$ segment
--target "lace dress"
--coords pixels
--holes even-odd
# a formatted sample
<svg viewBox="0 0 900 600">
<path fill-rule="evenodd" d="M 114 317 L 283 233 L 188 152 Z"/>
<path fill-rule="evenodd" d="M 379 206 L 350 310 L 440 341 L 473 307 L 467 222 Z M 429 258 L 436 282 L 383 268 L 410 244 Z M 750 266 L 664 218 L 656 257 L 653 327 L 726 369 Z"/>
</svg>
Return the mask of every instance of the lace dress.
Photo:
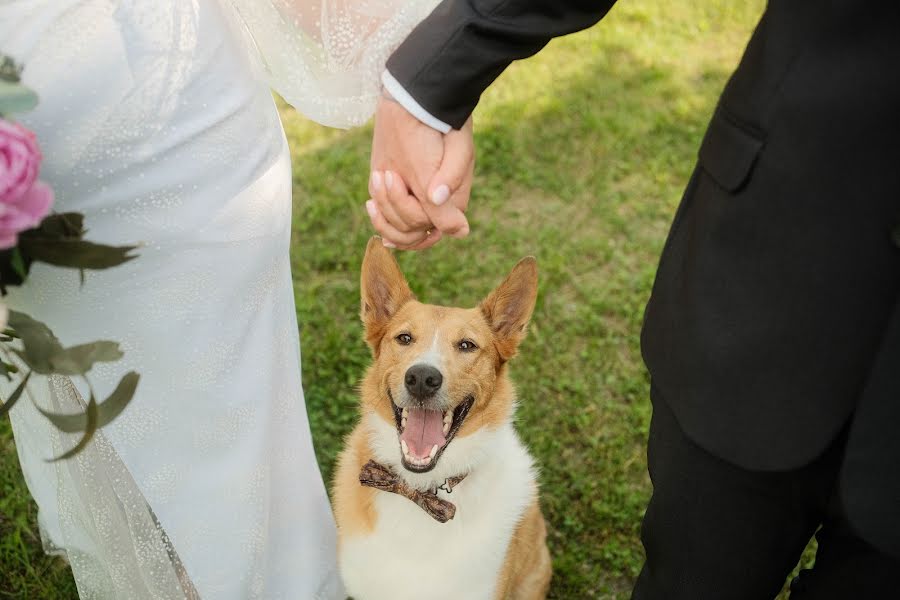
<svg viewBox="0 0 900 600">
<path fill-rule="evenodd" d="M 0 50 L 26 64 L 22 80 L 40 94 L 40 106 L 20 120 L 36 132 L 46 160 L 41 175 L 57 192 L 56 210 L 84 212 L 92 240 L 115 244 L 141 243 L 139 259 L 112 270 L 88 273 L 83 287 L 76 272 L 37 265 L 27 285 L 12 292 L 6 302 L 48 323 L 66 345 L 103 338 L 121 341 L 126 358 L 91 372 L 99 398 L 107 396 L 123 373 L 134 369 L 143 375 L 136 396 L 126 411 L 73 460 L 45 462 L 76 443 L 71 435 L 59 433 L 26 401 L 10 411 L 15 439 L 28 486 L 39 507 L 39 520 L 46 547 L 69 558 L 81 598 L 126 600 L 196 598 L 219 600 L 344 598 L 335 564 L 335 531 L 327 496 L 316 463 L 301 389 L 298 335 L 290 271 L 291 177 L 288 149 L 268 85 L 272 85 L 301 112 L 329 126 L 349 126 L 366 121 L 374 107 L 379 72 L 389 51 L 435 4 L 418 0 L 351 1 L 327 0 L 0 0 Z M 82 382 L 56 377 L 32 379 L 28 392 L 39 405 L 60 413 L 83 410 Z"/>
</svg>

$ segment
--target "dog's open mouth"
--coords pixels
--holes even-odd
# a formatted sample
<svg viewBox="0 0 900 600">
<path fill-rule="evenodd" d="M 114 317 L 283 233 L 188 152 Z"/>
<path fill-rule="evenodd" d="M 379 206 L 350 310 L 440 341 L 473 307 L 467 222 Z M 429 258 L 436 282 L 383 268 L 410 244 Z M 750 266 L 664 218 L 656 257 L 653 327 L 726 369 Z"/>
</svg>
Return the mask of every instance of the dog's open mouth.
<svg viewBox="0 0 900 600">
<path fill-rule="evenodd" d="M 394 402 L 389 392 L 396 423 L 402 456 L 402 464 L 407 470 L 420 473 L 430 471 L 436 464 L 443 452 L 453 439 L 460 428 L 475 400 L 474 396 L 467 396 L 463 402 L 453 409 L 445 411 L 427 409 L 418 407 L 400 408 Z"/>
</svg>

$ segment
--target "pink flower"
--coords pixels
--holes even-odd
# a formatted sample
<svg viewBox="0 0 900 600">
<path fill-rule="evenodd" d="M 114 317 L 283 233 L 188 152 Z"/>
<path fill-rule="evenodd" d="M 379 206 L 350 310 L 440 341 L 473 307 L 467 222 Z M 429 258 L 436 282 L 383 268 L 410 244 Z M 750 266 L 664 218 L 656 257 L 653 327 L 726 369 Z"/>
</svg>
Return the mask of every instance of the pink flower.
<svg viewBox="0 0 900 600">
<path fill-rule="evenodd" d="M 36 227 L 49 211 L 53 201 L 53 192 L 49 186 L 36 180 L 42 158 L 33 133 L 17 124 L 0 119 L 0 249 L 6 249 L 16 245 L 18 232 Z"/>
</svg>

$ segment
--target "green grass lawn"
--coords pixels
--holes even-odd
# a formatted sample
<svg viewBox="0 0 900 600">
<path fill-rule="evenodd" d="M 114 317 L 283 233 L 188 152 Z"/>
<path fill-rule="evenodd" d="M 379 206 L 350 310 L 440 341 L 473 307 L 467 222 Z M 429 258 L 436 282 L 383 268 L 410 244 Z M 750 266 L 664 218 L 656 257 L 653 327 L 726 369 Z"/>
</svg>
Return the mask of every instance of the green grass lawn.
<svg viewBox="0 0 900 600">
<path fill-rule="evenodd" d="M 474 306 L 523 255 L 536 255 L 541 273 L 540 294 L 529 335 L 511 369 L 521 397 L 517 427 L 541 465 L 542 505 L 549 521 L 549 541 L 555 569 L 551 598 L 626 598 L 641 564 L 640 521 L 650 491 L 644 447 L 650 415 L 648 378 L 639 355 L 639 329 L 665 233 L 691 169 L 705 125 L 763 7 L 763 0 L 740 3 L 717 0 L 672 3 L 661 0 L 623 0 L 598 27 L 554 42 L 537 57 L 513 66 L 485 96 L 475 116 L 478 163 L 470 211 L 471 234 L 466 240 L 447 240 L 423 254 L 402 254 L 399 260 L 415 292 L 426 302 Z M 359 268 L 370 229 L 364 206 L 371 130 L 339 131 L 316 127 L 285 106 L 281 112 L 293 152 L 295 210 L 292 254 L 296 300 L 301 327 L 304 385 L 319 462 L 329 480 L 342 440 L 357 420 L 355 386 L 369 358 L 357 317 Z M 44 599 L 75 598 L 74 586 L 64 564 L 41 555 L 33 508 L 19 472 L 7 422 L 0 424 L 0 598 Z"/>
</svg>

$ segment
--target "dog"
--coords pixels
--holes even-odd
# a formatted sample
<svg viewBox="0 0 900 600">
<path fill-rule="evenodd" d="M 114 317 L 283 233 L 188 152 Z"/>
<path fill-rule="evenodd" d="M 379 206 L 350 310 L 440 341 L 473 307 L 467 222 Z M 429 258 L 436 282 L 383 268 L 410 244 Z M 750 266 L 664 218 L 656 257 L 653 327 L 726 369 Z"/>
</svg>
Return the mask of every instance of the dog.
<svg viewBox="0 0 900 600">
<path fill-rule="evenodd" d="M 339 459 L 333 487 L 334 510 L 338 528 L 338 564 L 348 593 L 356 600 L 494 600 L 532 600 L 545 598 L 551 578 L 551 559 L 546 543 L 546 524 L 539 505 L 535 463 L 512 427 L 516 397 L 506 367 L 524 336 L 537 296 L 537 268 L 535 258 L 523 258 L 496 289 L 473 310 L 423 304 L 416 300 L 390 251 L 375 237 L 368 243 L 361 272 L 361 317 L 373 360 L 360 385 L 361 420 L 347 439 Z"/>
</svg>

